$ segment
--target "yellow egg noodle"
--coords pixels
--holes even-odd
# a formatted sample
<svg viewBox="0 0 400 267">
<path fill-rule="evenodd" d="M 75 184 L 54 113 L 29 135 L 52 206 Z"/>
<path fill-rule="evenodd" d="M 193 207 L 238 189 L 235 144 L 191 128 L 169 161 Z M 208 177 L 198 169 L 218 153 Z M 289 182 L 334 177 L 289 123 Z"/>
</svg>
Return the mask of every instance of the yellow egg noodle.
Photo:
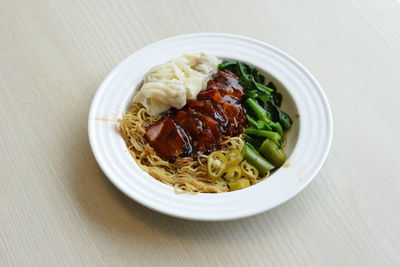
<svg viewBox="0 0 400 267">
<path fill-rule="evenodd" d="M 146 109 L 140 103 L 133 103 L 130 109 L 128 110 L 120 121 L 120 132 L 126 143 L 129 151 L 141 169 L 160 181 L 174 187 L 177 193 L 186 192 L 217 193 L 230 191 L 225 180 L 222 177 L 215 181 L 211 181 L 208 177 L 207 172 L 207 163 L 208 155 L 200 155 L 197 160 L 190 158 L 179 158 L 172 163 L 162 159 L 156 153 L 145 138 L 146 128 L 149 125 L 159 120 L 161 116 L 150 116 Z M 221 151 L 227 151 L 235 148 L 241 150 L 244 145 L 244 136 L 226 138 L 222 143 Z M 269 176 L 267 175 L 253 183 L 257 183 Z"/>
</svg>

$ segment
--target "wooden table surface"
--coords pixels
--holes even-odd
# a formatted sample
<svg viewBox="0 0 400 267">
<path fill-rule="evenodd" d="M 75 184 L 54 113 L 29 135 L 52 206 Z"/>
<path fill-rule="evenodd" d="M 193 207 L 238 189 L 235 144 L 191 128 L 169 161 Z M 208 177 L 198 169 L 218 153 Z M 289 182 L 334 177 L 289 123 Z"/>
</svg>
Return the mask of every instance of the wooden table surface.
<svg viewBox="0 0 400 267">
<path fill-rule="evenodd" d="M 192 1 L 120 1 L 70 0 L 58 1 L 0 0 L 0 249 L 0 266 L 400 266 L 400 164 L 399 160 L 400 104 L 400 2 L 392 0 L 376 1 L 347 0 L 263 1 L 212 0 Z M 150 210 L 131 200 L 114 187 L 100 170 L 92 154 L 87 138 L 87 123 L 89 107 L 97 88 L 110 70 L 123 59 L 143 46 L 167 37 L 194 32 L 226 32 L 248 36 L 270 43 L 295 57 L 311 71 L 323 87 L 331 104 L 334 120 L 334 137 L 331 151 L 324 166 L 313 182 L 295 198 L 275 209 L 247 219 L 215 223 L 187 221 L 166 216 Z"/>
</svg>

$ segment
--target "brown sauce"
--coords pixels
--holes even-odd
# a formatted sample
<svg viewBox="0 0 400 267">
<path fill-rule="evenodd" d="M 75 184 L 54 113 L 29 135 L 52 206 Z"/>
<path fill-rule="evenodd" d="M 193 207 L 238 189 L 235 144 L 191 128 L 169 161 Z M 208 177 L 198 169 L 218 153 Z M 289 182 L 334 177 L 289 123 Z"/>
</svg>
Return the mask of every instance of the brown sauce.
<svg viewBox="0 0 400 267">
<path fill-rule="evenodd" d="M 193 156 L 208 153 L 219 148 L 221 138 L 225 136 L 237 136 L 242 132 L 246 122 L 245 111 L 241 104 L 244 93 L 244 89 L 239 82 L 239 78 L 234 74 L 228 71 L 218 71 L 214 78 L 208 82 L 206 91 L 200 93 L 195 100 L 188 100 L 186 105 L 180 110 L 173 110 L 164 116 L 162 120 L 151 125 L 146 130 L 146 137 L 159 156 L 167 160 L 172 160 L 178 157 Z M 169 134 L 168 138 L 163 137 L 167 131 Z M 172 121 L 166 123 L 167 117 Z"/>
</svg>

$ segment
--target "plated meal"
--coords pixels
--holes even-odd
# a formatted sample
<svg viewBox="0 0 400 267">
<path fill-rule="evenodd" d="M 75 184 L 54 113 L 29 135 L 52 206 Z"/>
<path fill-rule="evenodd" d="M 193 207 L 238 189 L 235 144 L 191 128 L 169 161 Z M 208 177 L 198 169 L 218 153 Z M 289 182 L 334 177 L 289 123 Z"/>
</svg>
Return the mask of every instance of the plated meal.
<svg viewBox="0 0 400 267">
<path fill-rule="evenodd" d="M 332 116 L 325 93 L 311 73 L 295 59 L 283 51 L 261 41 L 242 36 L 222 33 L 197 33 L 173 37 L 153 43 L 135 52 L 120 63 L 108 74 L 96 92 L 88 115 L 88 137 L 95 158 L 106 177 L 122 192 L 132 199 L 151 209 L 173 216 L 194 220 L 217 221 L 243 218 L 269 210 L 287 201 L 303 190 L 315 177 L 327 157 L 332 138 Z M 196 52 L 194 55 L 181 55 Z"/>
<path fill-rule="evenodd" d="M 257 68 L 246 62 L 229 60 L 223 60 L 201 53 L 199 54 L 186 54 L 150 69 L 144 77 L 142 86 L 134 97 L 131 105 L 120 121 L 119 129 L 131 154 L 141 169 L 160 181 L 174 187 L 176 192 L 191 192 L 214 193 L 233 191 L 248 187 L 268 178 L 271 172 L 283 165 L 286 159 L 285 148 L 285 132 L 291 128 L 293 122 L 290 116 L 281 109 L 282 97 L 274 83 L 267 81 Z"/>
</svg>

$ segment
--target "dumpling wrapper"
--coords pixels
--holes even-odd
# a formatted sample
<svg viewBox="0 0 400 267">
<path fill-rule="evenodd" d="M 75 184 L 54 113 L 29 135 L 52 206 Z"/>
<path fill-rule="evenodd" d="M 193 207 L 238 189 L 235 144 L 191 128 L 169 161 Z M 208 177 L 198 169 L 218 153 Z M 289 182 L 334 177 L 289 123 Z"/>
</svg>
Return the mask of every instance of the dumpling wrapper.
<svg viewBox="0 0 400 267">
<path fill-rule="evenodd" d="M 202 53 L 198 54 L 186 54 L 170 61 L 156 66 L 150 69 L 146 74 L 144 78 L 144 82 L 140 90 L 136 95 L 132 101 L 141 103 L 147 110 L 151 116 L 158 115 L 172 108 L 180 109 L 185 105 L 187 99 L 194 99 L 200 92 L 206 88 L 207 81 L 216 71 L 220 61 L 215 57 Z"/>
</svg>

